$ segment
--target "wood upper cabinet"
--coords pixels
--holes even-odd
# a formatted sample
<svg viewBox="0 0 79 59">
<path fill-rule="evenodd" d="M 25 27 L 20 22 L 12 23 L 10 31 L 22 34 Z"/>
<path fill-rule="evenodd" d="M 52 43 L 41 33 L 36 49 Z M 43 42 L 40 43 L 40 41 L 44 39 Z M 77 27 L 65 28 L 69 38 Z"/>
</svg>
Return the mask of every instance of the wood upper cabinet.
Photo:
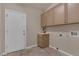
<svg viewBox="0 0 79 59">
<path fill-rule="evenodd" d="M 54 9 L 54 19 L 55 25 L 65 24 L 65 4 L 59 4 L 61 5 L 57 5 Z"/>
<path fill-rule="evenodd" d="M 49 9 L 51 10 L 47 11 L 47 26 L 51 26 L 54 25 L 54 14 L 53 9 Z"/>
<path fill-rule="evenodd" d="M 73 23 L 79 23 L 79 3 L 70 3 L 66 4 L 59 4 L 54 7 L 43 14 L 42 15 L 41 25 L 44 26 L 44 25 L 48 26 L 55 25 L 67 24 L 70 23 L 68 24 Z"/>
<path fill-rule="evenodd" d="M 45 26 L 50 26 L 54 24 L 54 13 L 52 9 L 50 9 L 50 10 L 46 12 L 43 14 L 42 14 L 41 18 L 42 16 L 41 22 L 42 26 L 47 25 Z"/>
<path fill-rule="evenodd" d="M 79 22 L 79 3 L 69 3 L 68 6 L 68 23 L 75 23 Z"/>
<path fill-rule="evenodd" d="M 41 15 L 41 26 L 46 26 L 47 24 L 47 14 L 45 13 Z"/>
</svg>

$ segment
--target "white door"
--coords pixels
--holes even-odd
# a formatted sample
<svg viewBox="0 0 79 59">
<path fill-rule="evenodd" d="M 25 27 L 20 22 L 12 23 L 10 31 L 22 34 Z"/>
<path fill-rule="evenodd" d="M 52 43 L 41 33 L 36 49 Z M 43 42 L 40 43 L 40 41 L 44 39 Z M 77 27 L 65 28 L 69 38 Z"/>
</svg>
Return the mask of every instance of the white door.
<svg viewBox="0 0 79 59">
<path fill-rule="evenodd" d="M 24 49 L 26 45 L 25 42 L 26 44 L 26 14 L 23 13 L 18 11 L 9 9 L 5 9 L 5 53 L 8 53 L 20 50 Z"/>
</svg>

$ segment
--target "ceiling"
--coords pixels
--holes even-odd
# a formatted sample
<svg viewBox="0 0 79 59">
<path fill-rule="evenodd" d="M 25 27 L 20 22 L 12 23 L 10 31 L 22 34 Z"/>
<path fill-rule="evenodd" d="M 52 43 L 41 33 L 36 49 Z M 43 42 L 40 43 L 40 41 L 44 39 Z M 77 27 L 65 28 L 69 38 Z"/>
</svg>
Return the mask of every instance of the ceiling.
<svg viewBox="0 0 79 59">
<path fill-rule="evenodd" d="M 38 9 L 42 11 L 44 11 L 53 3 L 23 3 L 24 6 L 27 6 L 32 7 Z"/>
</svg>

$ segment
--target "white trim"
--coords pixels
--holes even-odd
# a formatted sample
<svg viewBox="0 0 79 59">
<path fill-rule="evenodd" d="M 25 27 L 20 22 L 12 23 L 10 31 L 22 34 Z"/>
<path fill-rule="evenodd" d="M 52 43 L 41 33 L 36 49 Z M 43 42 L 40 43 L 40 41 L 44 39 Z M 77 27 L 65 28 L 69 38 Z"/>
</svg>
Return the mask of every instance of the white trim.
<svg viewBox="0 0 79 59">
<path fill-rule="evenodd" d="M 1 56 L 3 56 L 7 54 L 8 53 L 3 52 L 2 54 L 1 52 Z"/>
<path fill-rule="evenodd" d="M 29 49 L 35 47 L 37 47 L 37 45 L 32 45 L 28 47 L 25 47 L 25 49 Z M 4 52 L 0 54 L 0 56 L 6 55 L 8 53 Z"/>
<path fill-rule="evenodd" d="M 56 48 L 50 45 L 48 46 L 56 50 Z"/>
<path fill-rule="evenodd" d="M 31 46 L 24 48 L 27 49 L 31 49 L 29 48 L 37 47 L 37 45 L 31 45 Z"/>
<path fill-rule="evenodd" d="M 60 52 L 68 56 L 75 56 L 71 54 L 62 50 L 57 50 Z M 31 46 L 24 48 L 27 49 L 31 49 L 29 48 L 37 47 L 37 45 L 31 45 Z M 56 50 L 56 48 L 50 45 L 48 46 Z M 0 55 L 2 56 L 6 54 L 6 53 L 5 52 Z"/>
<path fill-rule="evenodd" d="M 73 56 L 73 55 L 69 53 L 62 50 L 60 50 L 58 51 L 68 56 Z"/>
<path fill-rule="evenodd" d="M 68 56 L 75 56 L 71 54 L 62 50 L 57 50 L 60 52 Z M 56 50 L 56 48 L 50 45 L 49 47 L 50 47 Z"/>
</svg>

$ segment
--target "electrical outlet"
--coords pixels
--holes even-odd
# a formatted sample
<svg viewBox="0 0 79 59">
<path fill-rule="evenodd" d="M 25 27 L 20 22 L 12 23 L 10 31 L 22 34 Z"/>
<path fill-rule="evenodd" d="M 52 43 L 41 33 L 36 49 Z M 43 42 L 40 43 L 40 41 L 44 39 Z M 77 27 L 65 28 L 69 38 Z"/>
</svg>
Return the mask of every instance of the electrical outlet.
<svg viewBox="0 0 79 59">
<path fill-rule="evenodd" d="M 59 34 L 60 37 L 62 37 L 62 34 Z"/>
<path fill-rule="evenodd" d="M 58 50 L 60 48 L 55 48 Z"/>
</svg>

